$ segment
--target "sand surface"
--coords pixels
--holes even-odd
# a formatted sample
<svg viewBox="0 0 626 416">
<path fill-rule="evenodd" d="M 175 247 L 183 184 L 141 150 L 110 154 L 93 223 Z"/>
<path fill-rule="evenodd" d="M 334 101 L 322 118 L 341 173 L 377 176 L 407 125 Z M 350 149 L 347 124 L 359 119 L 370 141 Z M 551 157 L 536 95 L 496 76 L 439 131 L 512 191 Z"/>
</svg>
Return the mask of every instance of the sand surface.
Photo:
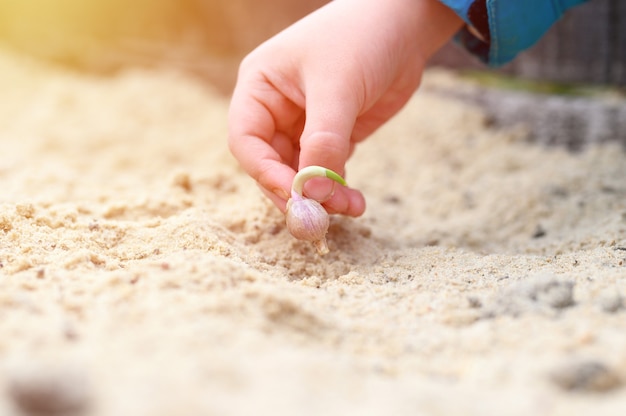
<svg viewBox="0 0 626 416">
<path fill-rule="evenodd" d="M 79 75 L 4 53 L 0 55 L 0 336 L 0 415 L 51 414 L 160 416 L 181 415 L 624 415 L 626 404 L 626 312 L 621 301 L 626 292 L 626 155 L 618 145 L 602 144 L 577 154 L 526 142 L 523 127 L 494 130 L 479 109 L 434 91 L 463 85 L 446 72 L 429 71 L 423 88 L 398 117 L 358 148 L 348 168 L 348 182 L 365 193 L 369 208 L 361 219 L 333 217 L 328 235 L 331 253 L 321 259 L 309 244 L 296 241 L 286 231 L 282 214 L 268 203 L 226 150 L 226 99 L 194 79 L 165 70 L 131 70 L 110 79 Z"/>
</svg>

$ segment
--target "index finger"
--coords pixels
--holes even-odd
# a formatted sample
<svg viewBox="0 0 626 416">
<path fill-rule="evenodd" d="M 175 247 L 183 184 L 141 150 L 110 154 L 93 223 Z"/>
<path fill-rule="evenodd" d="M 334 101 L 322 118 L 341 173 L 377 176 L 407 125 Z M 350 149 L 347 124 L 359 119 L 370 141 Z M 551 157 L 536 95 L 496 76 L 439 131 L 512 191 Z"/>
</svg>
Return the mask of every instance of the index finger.
<svg viewBox="0 0 626 416">
<path fill-rule="evenodd" d="M 294 104 L 287 103 L 285 98 L 277 97 L 277 92 L 269 90 L 263 91 L 263 98 L 247 92 L 251 89 L 235 88 L 229 110 L 229 147 L 231 152 L 239 162 L 243 169 L 265 189 L 266 193 L 279 208 L 284 211 L 286 201 L 289 197 L 289 192 L 295 172 L 287 163 L 273 144 L 274 139 L 279 134 L 274 114 L 284 113 L 283 120 L 295 117 Z"/>
</svg>

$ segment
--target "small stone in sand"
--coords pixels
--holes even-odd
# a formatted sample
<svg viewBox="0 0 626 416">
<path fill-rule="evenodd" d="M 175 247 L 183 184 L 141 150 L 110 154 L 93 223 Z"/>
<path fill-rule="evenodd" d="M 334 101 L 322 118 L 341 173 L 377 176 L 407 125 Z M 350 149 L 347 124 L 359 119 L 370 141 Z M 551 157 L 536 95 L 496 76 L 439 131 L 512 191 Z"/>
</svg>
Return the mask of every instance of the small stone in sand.
<svg viewBox="0 0 626 416">
<path fill-rule="evenodd" d="M 599 303 L 602 310 L 607 313 L 614 313 L 624 308 L 623 297 L 619 293 L 615 292 L 607 292 L 602 294 L 599 300 Z"/>
<path fill-rule="evenodd" d="M 19 367 L 10 375 L 8 385 L 8 394 L 14 404 L 24 415 L 53 416 L 77 416 L 85 414 L 90 405 L 89 388 L 85 375 L 81 372 L 75 371 L 65 368 L 48 368 L 37 366 Z"/>
<path fill-rule="evenodd" d="M 550 276 L 541 275 L 518 282 L 514 283 L 502 290 L 491 303 L 485 309 L 485 318 L 501 315 L 519 316 L 529 312 L 540 312 L 552 314 L 559 310 L 574 306 L 575 302 L 573 294 L 574 282 L 559 280 Z"/>
<path fill-rule="evenodd" d="M 566 390 L 571 391 L 604 392 L 614 389 L 621 386 L 622 382 L 619 376 L 605 364 L 598 361 L 589 360 L 585 361 L 569 363 L 558 368 L 552 372 L 551 379 L 556 385 Z"/>
</svg>

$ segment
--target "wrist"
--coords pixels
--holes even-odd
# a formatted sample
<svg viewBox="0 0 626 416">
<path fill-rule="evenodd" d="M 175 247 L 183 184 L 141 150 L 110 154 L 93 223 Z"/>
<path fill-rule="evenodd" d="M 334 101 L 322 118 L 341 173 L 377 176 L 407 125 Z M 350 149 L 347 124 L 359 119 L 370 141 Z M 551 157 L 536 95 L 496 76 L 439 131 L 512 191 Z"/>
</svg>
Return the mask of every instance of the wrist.
<svg viewBox="0 0 626 416">
<path fill-rule="evenodd" d="M 415 9 L 412 35 L 414 44 L 425 61 L 426 61 L 458 32 L 464 24 L 463 20 L 450 8 L 438 0 L 409 0 Z"/>
</svg>

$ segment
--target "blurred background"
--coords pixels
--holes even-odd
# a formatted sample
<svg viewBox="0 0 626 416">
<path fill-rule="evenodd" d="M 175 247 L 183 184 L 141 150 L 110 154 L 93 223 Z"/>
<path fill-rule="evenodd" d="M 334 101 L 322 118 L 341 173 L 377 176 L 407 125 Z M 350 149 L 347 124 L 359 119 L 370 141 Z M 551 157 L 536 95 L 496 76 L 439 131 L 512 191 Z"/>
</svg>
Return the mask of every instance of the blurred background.
<svg viewBox="0 0 626 416">
<path fill-rule="evenodd" d="M 251 0 L 135 0 L 131 2 L 123 0 L 0 0 L 0 45 L 64 65 L 104 74 L 111 73 L 129 65 L 175 67 L 207 78 L 224 91 L 228 91 L 234 82 L 238 61 L 259 43 L 325 3 L 321 0 L 294 1 L 288 0 L 255 1 Z"/>
<path fill-rule="evenodd" d="M 98 73 L 112 73 L 129 65 L 154 66 L 169 65 L 195 74 L 209 80 L 225 92 L 230 90 L 234 82 L 238 61 L 249 51 L 262 41 L 323 4 L 323 0 L 294 1 L 288 0 L 257 1 L 251 0 L 136 0 L 131 2 L 120 0 L 0 0 L 0 45 L 64 65 Z M 570 12 L 533 48 L 497 72 L 534 80 L 626 86 L 626 0 L 592 0 L 586 4 Z M 432 64 L 457 68 L 486 70 L 456 45 L 447 45 L 433 60 Z"/>
</svg>

